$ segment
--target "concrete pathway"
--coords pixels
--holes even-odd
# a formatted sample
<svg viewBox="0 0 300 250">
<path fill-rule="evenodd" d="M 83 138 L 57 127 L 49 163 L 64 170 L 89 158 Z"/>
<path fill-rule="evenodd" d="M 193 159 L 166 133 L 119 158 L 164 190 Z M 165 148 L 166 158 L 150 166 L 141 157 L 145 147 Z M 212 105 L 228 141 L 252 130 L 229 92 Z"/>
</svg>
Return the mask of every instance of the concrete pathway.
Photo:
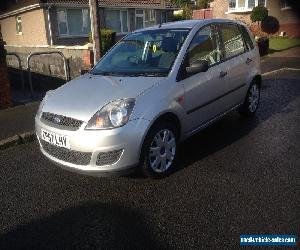
<svg viewBox="0 0 300 250">
<path fill-rule="evenodd" d="M 28 139 L 32 141 L 34 133 L 34 118 L 38 108 L 40 102 L 34 102 L 25 105 L 21 105 L 10 108 L 5 109 L 0 111 L 0 149 L 7 147 L 13 144 L 20 144 Z"/>
</svg>

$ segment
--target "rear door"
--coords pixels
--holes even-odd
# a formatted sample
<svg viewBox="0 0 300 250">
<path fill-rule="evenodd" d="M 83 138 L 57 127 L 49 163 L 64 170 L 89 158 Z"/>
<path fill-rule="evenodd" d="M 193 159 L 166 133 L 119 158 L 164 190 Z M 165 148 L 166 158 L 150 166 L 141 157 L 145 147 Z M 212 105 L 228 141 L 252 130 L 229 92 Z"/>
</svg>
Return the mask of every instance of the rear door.
<svg viewBox="0 0 300 250">
<path fill-rule="evenodd" d="M 224 97 L 226 104 L 228 108 L 233 107 L 242 102 L 244 97 L 245 90 L 247 87 L 247 78 L 248 72 L 252 62 L 250 57 L 248 59 L 248 49 L 242 34 L 242 32 L 239 24 L 233 23 L 222 23 L 218 25 L 222 41 L 222 45 L 224 53 L 224 61 L 225 71 L 226 77 L 224 77 L 224 82 L 226 85 L 227 91 Z"/>
</svg>

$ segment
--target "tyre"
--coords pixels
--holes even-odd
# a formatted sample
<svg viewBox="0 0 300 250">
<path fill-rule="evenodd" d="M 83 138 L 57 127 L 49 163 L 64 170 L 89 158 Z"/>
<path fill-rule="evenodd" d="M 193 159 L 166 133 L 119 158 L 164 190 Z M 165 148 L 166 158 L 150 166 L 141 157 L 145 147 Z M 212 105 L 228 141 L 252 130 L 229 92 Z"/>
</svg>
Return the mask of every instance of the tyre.
<svg viewBox="0 0 300 250">
<path fill-rule="evenodd" d="M 141 168 L 142 174 L 146 177 L 157 178 L 161 178 L 166 176 L 170 174 L 173 169 L 176 156 L 178 133 L 176 126 L 169 122 L 161 122 L 151 128 L 147 135 L 142 149 L 141 162 Z"/>
<path fill-rule="evenodd" d="M 249 88 L 243 105 L 240 107 L 239 112 L 241 115 L 246 116 L 253 116 L 257 110 L 259 105 L 260 97 L 260 86 L 256 81 L 252 82 Z"/>
</svg>

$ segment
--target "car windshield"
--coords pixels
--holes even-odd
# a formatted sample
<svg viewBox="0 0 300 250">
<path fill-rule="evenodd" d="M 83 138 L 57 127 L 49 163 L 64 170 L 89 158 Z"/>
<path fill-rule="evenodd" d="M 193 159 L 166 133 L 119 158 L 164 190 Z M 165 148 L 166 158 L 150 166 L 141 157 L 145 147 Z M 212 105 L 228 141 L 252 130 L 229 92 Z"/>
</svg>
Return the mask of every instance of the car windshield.
<svg viewBox="0 0 300 250">
<path fill-rule="evenodd" d="M 98 62 L 91 72 L 92 74 L 126 76 L 167 76 L 172 67 L 172 66 L 179 51 L 189 32 L 189 29 L 158 29 L 156 30 L 150 30 L 133 33 L 127 36 L 122 40 Z"/>
</svg>

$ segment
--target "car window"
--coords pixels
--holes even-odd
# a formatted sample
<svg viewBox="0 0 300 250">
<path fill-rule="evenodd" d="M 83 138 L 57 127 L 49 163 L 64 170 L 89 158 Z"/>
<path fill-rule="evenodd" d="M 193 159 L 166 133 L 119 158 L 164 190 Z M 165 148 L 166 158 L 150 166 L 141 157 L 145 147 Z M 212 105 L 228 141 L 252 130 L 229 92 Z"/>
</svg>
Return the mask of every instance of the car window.
<svg viewBox="0 0 300 250">
<path fill-rule="evenodd" d="M 221 35 L 222 35 L 225 52 L 225 58 L 228 59 L 236 56 L 240 54 L 245 52 L 245 48 L 243 38 L 241 33 L 237 25 L 233 24 L 220 24 Z"/>
<path fill-rule="evenodd" d="M 254 47 L 254 45 L 249 33 L 243 25 L 240 25 L 241 30 L 246 44 L 248 49 L 248 50 L 252 50 Z"/>
<path fill-rule="evenodd" d="M 192 65 L 195 62 L 199 60 L 205 60 L 207 61 L 209 66 L 213 65 L 221 61 L 221 52 L 219 46 L 219 40 L 218 35 L 216 31 L 215 26 L 206 26 L 202 28 L 201 28 L 195 36 L 192 41 L 190 45 L 187 53 L 188 57 L 188 65 Z"/>
<path fill-rule="evenodd" d="M 137 76 L 141 75 L 146 76 L 166 76 L 172 67 L 177 55 L 189 32 L 189 29 L 159 29 L 155 30 L 147 30 L 133 33 L 127 36 L 122 40 L 110 51 L 101 59 L 90 73 L 97 74 L 124 75 L 133 76 Z"/>
</svg>

